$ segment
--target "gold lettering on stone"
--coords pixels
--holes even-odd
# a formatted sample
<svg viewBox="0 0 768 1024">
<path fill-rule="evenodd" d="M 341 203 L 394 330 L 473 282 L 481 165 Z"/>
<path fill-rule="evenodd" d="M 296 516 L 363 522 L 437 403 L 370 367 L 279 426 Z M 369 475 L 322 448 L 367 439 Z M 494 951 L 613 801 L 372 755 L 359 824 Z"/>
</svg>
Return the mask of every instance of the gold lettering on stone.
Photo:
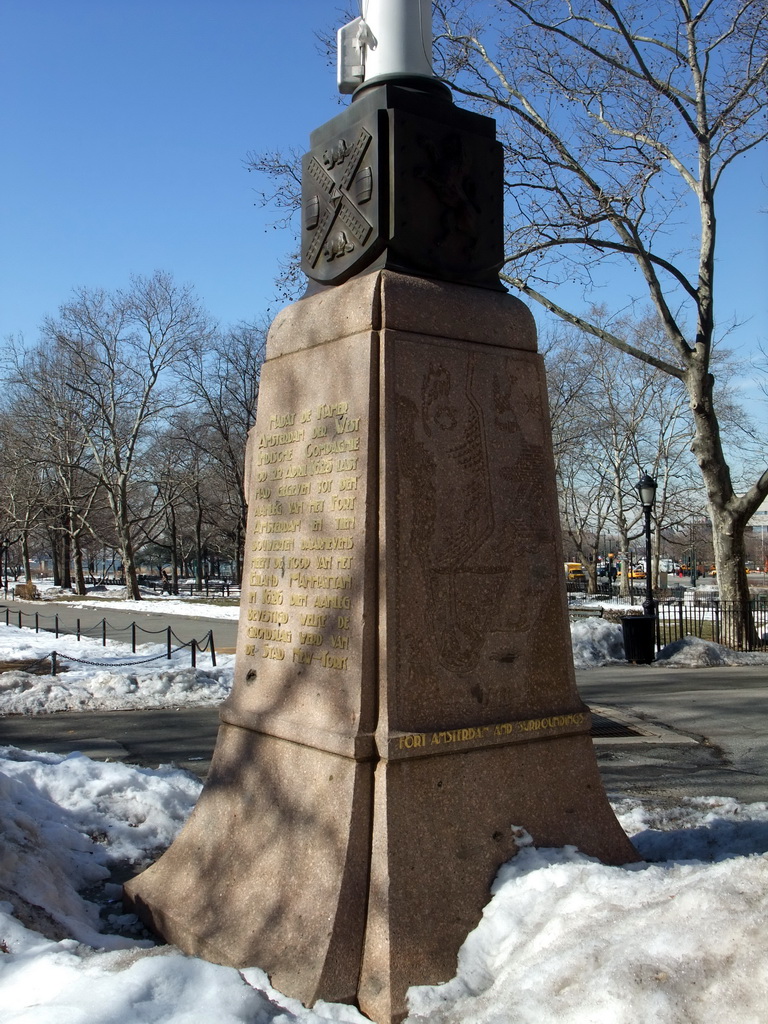
<svg viewBox="0 0 768 1024">
<path fill-rule="evenodd" d="M 301 543 L 302 550 L 327 550 L 352 549 L 354 545 L 354 539 L 345 537 L 325 537 L 323 538 L 302 538 Z"/>
<path fill-rule="evenodd" d="M 299 643 L 302 645 L 321 646 L 323 642 L 323 636 L 319 633 L 300 632 L 299 633 Z"/>
<path fill-rule="evenodd" d="M 314 601 L 314 607 L 332 608 L 341 609 L 351 609 L 351 599 L 345 596 L 317 595 Z"/>
<path fill-rule="evenodd" d="M 261 622 L 285 624 L 289 617 L 287 612 L 275 610 L 267 610 L 256 608 L 248 608 L 248 620 Z"/>
<path fill-rule="evenodd" d="M 303 589 L 343 590 L 352 588 L 352 577 L 344 575 L 322 575 L 296 572 L 290 574 L 289 581 L 290 588 L 297 587 Z"/>
<path fill-rule="evenodd" d="M 285 445 L 303 441 L 305 438 L 305 431 L 302 429 L 292 431 L 287 431 L 261 435 L 259 439 L 259 449 Z"/>
<path fill-rule="evenodd" d="M 354 415 L 347 401 L 321 403 L 313 409 L 279 411 L 268 418 L 268 429 L 257 435 L 255 458 L 259 487 L 252 490 L 251 505 L 249 584 L 246 636 L 261 644 L 249 643 L 246 650 L 267 660 L 284 661 L 289 644 L 292 663 L 341 672 L 348 671 L 353 609 L 353 536 L 344 536 L 355 530 L 355 513 L 363 417 Z M 333 518 L 323 519 L 325 511 L 334 513 Z"/>
<path fill-rule="evenodd" d="M 334 655 L 329 652 L 324 652 L 321 659 L 321 663 L 324 667 L 339 670 L 346 671 L 348 668 L 348 657 L 341 657 L 337 655 Z"/>
<path fill-rule="evenodd" d="M 426 746 L 426 735 L 422 733 L 416 734 L 407 734 L 399 737 L 399 749 L 412 749 Z"/>
<path fill-rule="evenodd" d="M 275 574 L 259 573 L 251 573 L 249 582 L 251 587 L 277 587 L 279 582 L 278 578 Z"/>
<path fill-rule="evenodd" d="M 247 632 L 248 637 L 252 639 L 259 639 L 277 643 L 291 643 L 293 639 L 292 631 L 279 628 L 275 628 L 260 626 L 249 626 Z"/>
<path fill-rule="evenodd" d="M 328 419 L 348 413 L 349 407 L 347 402 L 340 402 L 336 403 L 323 403 L 317 406 L 317 420 Z"/>
<path fill-rule="evenodd" d="M 324 629 L 325 627 L 328 616 L 324 614 L 312 613 L 305 613 L 301 615 L 301 625 Z"/>
<path fill-rule="evenodd" d="M 295 484 L 281 484 L 278 488 L 278 497 L 297 496 L 310 494 L 310 483 L 297 483 Z"/>
<path fill-rule="evenodd" d="M 293 457 L 293 453 L 290 449 L 286 451 L 260 451 L 257 458 L 257 465 L 284 463 L 292 461 Z"/>
<path fill-rule="evenodd" d="M 277 414 L 270 417 L 270 430 L 294 426 L 296 419 L 296 413 L 288 413 L 286 414 Z"/>
<path fill-rule="evenodd" d="M 284 660 L 285 656 L 285 652 L 280 648 L 265 646 L 262 649 L 262 658 L 265 658 L 275 660 Z"/>
</svg>

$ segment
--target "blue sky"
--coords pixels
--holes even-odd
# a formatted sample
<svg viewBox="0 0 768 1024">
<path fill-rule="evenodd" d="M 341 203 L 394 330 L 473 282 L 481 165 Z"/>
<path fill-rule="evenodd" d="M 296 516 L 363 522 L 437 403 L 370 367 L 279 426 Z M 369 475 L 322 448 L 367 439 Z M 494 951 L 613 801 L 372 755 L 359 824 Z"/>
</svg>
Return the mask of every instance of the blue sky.
<svg viewBox="0 0 768 1024">
<path fill-rule="evenodd" d="M 262 315 L 273 296 L 277 258 L 289 245 L 269 227 L 274 217 L 255 206 L 258 180 L 243 167 L 248 150 L 307 145 L 309 131 L 339 112 L 334 71 L 317 51 L 316 32 L 336 23 L 335 5 L 302 0 L 2 0 L 0 18 L 0 338 L 20 332 L 33 341 L 43 315 L 54 314 L 76 286 L 113 288 L 127 284 L 130 274 L 169 270 L 178 282 L 192 283 L 211 312 L 224 324 Z"/>
<path fill-rule="evenodd" d="M 77 286 L 114 288 L 125 285 L 132 273 L 149 274 L 156 269 L 169 270 L 178 282 L 193 284 L 206 307 L 224 325 L 276 312 L 274 276 L 291 239 L 271 226 L 276 216 L 256 205 L 258 180 L 243 167 L 247 151 L 307 146 L 309 133 L 340 110 L 334 71 L 318 51 L 315 33 L 342 23 L 342 3 L 310 0 L 2 0 L 0 22 L 0 338 L 21 333 L 32 342 L 43 317 L 55 312 Z M 719 279 L 721 323 L 734 316 L 748 321 L 729 342 L 745 351 L 768 338 L 768 171 L 764 155 L 742 161 L 721 201 Z"/>
</svg>

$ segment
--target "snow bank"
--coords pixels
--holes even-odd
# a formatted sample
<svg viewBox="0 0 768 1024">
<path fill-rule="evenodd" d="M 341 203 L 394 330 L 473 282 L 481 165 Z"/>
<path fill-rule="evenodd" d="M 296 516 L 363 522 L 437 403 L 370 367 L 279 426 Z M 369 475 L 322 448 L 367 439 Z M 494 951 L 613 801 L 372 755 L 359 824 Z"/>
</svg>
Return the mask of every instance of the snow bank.
<svg viewBox="0 0 768 1024">
<path fill-rule="evenodd" d="M 573 849 L 535 849 L 530 843 L 500 870 L 482 919 L 460 951 L 456 978 L 444 985 L 411 989 L 409 1024 L 645 1024 L 763 1024 L 768 1000 L 768 805 L 700 797 L 673 808 L 629 799 L 616 804 L 619 818 L 649 863 L 622 868 L 607 867 Z M 173 947 L 153 945 L 132 916 L 123 914 L 108 872 L 151 860 L 175 836 L 199 793 L 200 783 L 181 771 L 139 769 L 120 764 L 100 764 L 78 754 L 67 758 L 0 747 L 0 818 L 5 824 L 0 859 L 0 997 L 4 1024 L 126 1024 L 284 1024 L 366 1020 L 352 1007 L 319 1003 L 311 1011 L 276 992 L 258 967 L 237 971 L 185 956 Z"/>
<path fill-rule="evenodd" d="M 109 640 L 105 648 L 100 641 L 86 638 L 78 642 L 74 636 L 62 635 L 55 639 L 49 634 L 0 624 L 0 661 L 29 661 L 48 657 L 53 647 L 60 655 L 61 672 L 55 676 L 34 674 L 21 669 L 0 673 L 0 714 L 43 714 L 62 711 L 115 710 L 211 705 L 221 703 L 228 695 L 232 687 L 234 655 L 217 655 L 217 667 L 212 666 L 209 654 L 198 654 L 198 667 L 191 668 L 189 650 L 178 651 L 168 661 L 164 645 L 141 645 L 133 654 L 129 644 Z"/>
</svg>

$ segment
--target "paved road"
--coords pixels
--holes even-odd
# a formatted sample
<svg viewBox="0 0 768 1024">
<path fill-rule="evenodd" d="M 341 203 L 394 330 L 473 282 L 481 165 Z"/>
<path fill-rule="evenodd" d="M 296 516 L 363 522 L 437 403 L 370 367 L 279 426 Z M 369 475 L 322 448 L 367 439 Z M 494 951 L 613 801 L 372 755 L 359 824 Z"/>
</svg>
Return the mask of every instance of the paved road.
<svg viewBox="0 0 768 1024">
<path fill-rule="evenodd" d="M 617 715 L 626 714 L 639 728 L 651 734 L 640 740 L 598 742 L 597 747 L 601 774 L 610 793 L 657 796 L 677 800 L 684 796 L 707 795 L 733 796 L 747 802 L 768 801 L 768 666 L 690 669 L 671 669 L 647 666 L 619 665 L 576 672 L 582 698 L 592 707 L 609 706 Z M 657 726 L 666 727 L 656 737 L 652 735 Z"/>
<path fill-rule="evenodd" d="M 583 699 L 599 714 L 634 731 L 634 736 L 596 737 L 595 744 L 601 773 L 610 796 L 649 796 L 674 803 L 685 797 L 708 795 L 732 796 L 745 802 L 768 801 L 768 666 L 731 668 L 675 669 L 620 665 L 576 673 Z M 0 717 L 0 744 L 64 753 L 77 749 L 91 756 L 122 760 L 150 767 L 172 762 L 205 778 L 216 738 L 219 717 L 216 708 L 183 708 L 158 711 L 89 713 Z"/>
<path fill-rule="evenodd" d="M 101 638 L 102 620 L 107 621 L 106 638 L 130 642 L 130 626 L 133 621 L 137 623 L 137 643 L 164 642 L 166 628 L 170 625 L 175 635 L 174 646 L 195 639 L 203 641 L 209 630 L 213 631 L 216 650 L 234 649 L 236 643 L 237 619 L 215 619 L 196 617 L 192 611 L 187 615 L 122 610 L 116 603 L 105 601 L 103 608 L 81 608 L 63 602 L 43 601 L 23 601 L 14 599 L 0 602 L 0 621 L 5 622 L 7 617 L 10 625 L 17 625 L 20 611 L 24 627 L 34 627 L 36 613 L 40 628 L 53 632 L 58 614 L 60 632 L 76 633 L 78 618 L 84 635 Z"/>
<path fill-rule="evenodd" d="M 0 744 L 63 754 L 79 751 L 93 758 L 120 761 L 155 768 L 162 764 L 172 764 L 193 772 L 204 778 L 208 771 L 219 725 L 218 711 L 216 707 L 153 710 L 73 713 L 36 716 L 0 716 Z"/>
</svg>

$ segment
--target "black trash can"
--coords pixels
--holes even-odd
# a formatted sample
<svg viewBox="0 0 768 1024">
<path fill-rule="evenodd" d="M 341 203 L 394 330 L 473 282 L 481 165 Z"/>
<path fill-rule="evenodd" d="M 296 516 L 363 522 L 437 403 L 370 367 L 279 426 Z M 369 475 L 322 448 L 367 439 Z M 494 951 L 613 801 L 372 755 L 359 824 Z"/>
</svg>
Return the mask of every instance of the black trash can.
<svg viewBox="0 0 768 1024">
<path fill-rule="evenodd" d="M 638 664 L 648 664 L 654 661 L 655 655 L 655 616 L 641 615 L 643 616 L 628 616 L 622 617 L 622 626 L 626 660 Z"/>
</svg>

